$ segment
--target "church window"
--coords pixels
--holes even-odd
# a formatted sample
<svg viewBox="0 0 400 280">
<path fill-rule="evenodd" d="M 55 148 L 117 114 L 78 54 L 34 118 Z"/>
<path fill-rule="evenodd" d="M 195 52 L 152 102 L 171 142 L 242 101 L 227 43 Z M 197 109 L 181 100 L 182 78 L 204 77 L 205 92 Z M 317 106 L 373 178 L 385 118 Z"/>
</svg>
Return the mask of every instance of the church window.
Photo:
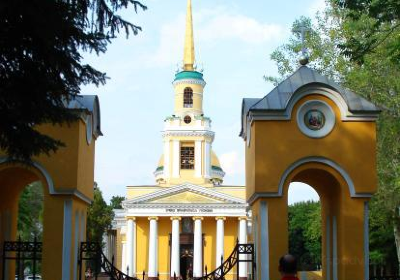
<svg viewBox="0 0 400 280">
<path fill-rule="evenodd" d="M 189 124 L 191 121 L 191 117 L 189 116 L 185 116 L 184 118 L 184 122 L 187 124 Z"/>
<path fill-rule="evenodd" d="M 187 86 L 184 90 L 184 99 L 183 97 L 184 108 L 192 108 L 193 106 L 193 92 L 192 88 L 188 87 Z"/>
<path fill-rule="evenodd" d="M 194 146 L 189 144 L 184 144 L 181 146 L 180 153 L 180 157 L 181 165 L 180 163 L 181 169 L 194 169 L 194 160 L 195 162 L 194 155 Z"/>
</svg>

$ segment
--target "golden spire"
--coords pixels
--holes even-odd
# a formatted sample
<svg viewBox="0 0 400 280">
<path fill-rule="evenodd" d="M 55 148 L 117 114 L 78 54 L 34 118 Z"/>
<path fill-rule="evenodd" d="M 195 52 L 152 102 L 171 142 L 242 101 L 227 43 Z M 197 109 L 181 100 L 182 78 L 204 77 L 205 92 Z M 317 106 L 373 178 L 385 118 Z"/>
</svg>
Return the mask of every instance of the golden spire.
<svg viewBox="0 0 400 280">
<path fill-rule="evenodd" d="M 192 13 L 192 9 L 191 0 L 188 0 L 187 8 L 186 25 L 185 41 L 184 50 L 184 70 L 187 71 L 194 71 L 194 64 L 195 58 L 194 45 L 193 30 Z"/>
</svg>

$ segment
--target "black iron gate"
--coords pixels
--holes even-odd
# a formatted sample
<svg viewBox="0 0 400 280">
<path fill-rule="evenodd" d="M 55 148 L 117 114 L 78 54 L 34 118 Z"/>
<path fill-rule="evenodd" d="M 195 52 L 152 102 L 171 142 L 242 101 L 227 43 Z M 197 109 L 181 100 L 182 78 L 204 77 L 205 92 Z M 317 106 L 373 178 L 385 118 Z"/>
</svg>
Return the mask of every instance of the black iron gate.
<svg viewBox="0 0 400 280">
<path fill-rule="evenodd" d="M 38 268 L 42 258 L 42 242 L 37 242 L 36 239 L 32 242 L 28 242 L 22 241 L 19 238 L 18 241 L 5 241 L 3 244 L 2 267 L 2 280 L 6 280 L 6 273 L 8 265 L 8 262 L 13 261 L 16 265 L 16 271 L 8 271 L 13 274 L 16 272 L 16 279 L 23 280 L 25 276 L 25 267 L 31 267 L 30 275 L 32 276 L 32 279 L 41 279 Z"/>
<path fill-rule="evenodd" d="M 196 280 L 221 280 L 225 279 L 225 275 L 230 271 L 236 266 L 237 266 L 236 272 L 237 276 L 237 280 L 239 280 L 239 263 L 243 262 L 251 264 L 251 276 L 249 280 L 255 280 L 255 268 L 256 270 L 255 255 L 254 244 L 245 244 L 237 243 L 234 249 L 230 255 L 225 261 L 221 261 L 221 265 L 211 272 L 207 274 L 207 266 L 205 269 L 206 274 L 202 277 L 196 278 Z"/>
<path fill-rule="evenodd" d="M 95 242 L 82 242 L 80 245 L 78 265 L 79 265 L 79 280 L 82 280 L 82 276 L 84 272 L 84 260 L 92 266 L 92 277 L 97 280 L 100 274 L 104 274 L 110 278 L 110 280 L 139 280 L 138 278 L 129 276 L 116 268 L 114 265 L 114 256 L 111 261 L 108 260 L 102 251 L 101 243 Z"/>
</svg>

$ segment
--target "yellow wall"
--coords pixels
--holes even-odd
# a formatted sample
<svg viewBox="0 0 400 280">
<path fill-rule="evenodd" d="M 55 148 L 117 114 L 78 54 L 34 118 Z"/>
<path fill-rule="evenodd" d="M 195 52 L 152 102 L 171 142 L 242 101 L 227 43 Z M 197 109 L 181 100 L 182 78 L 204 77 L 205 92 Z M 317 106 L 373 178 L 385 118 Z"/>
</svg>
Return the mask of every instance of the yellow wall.
<svg viewBox="0 0 400 280">
<path fill-rule="evenodd" d="M 201 114 L 203 111 L 202 107 L 203 99 L 203 88 L 201 85 L 197 84 L 189 84 L 179 83 L 175 85 L 175 99 L 174 104 L 175 102 L 174 111 L 175 113 L 180 114 L 181 112 L 196 111 L 196 112 Z M 188 87 L 192 88 L 193 92 L 193 107 L 191 108 L 184 108 L 183 105 L 183 96 L 184 88 L 185 88 Z"/>
<path fill-rule="evenodd" d="M 250 147 L 246 147 L 246 197 L 250 198 L 254 193 L 277 193 L 279 184 L 285 171 L 298 160 L 309 157 L 325 157 L 342 167 L 353 181 L 356 193 L 375 193 L 377 184 L 376 169 L 376 130 L 375 122 L 349 121 L 342 122 L 339 109 L 334 102 L 324 96 L 316 95 L 310 95 L 298 101 L 293 110 L 291 120 L 285 121 L 254 121 L 251 127 Z M 315 188 L 321 198 L 322 208 L 322 234 L 323 278 L 325 279 L 327 261 L 326 228 L 327 216 L 332 224 L 332 216 L 337 218 L 338 266 L 338 280 L 364 279 L 364 252 L 363 243 L 364 203 L 369 198 L 351 198 L 348 185 L 342 176 L 334 169 L 322 163 L 308 163 L 300 166 L 291 172 L 285 180 L 282 197 L 266 197 L 255 200 L 252 206 L 253 217 L 258 219 L 258 251 L 261 242 L 260 203 L 264 200 L 267 204 L 268 212 L 269 255 L 270 279 L 279 279 L 278 264 L 279 257 L 288 252 L 287 214 L 287 195 L 290 182 L 304 182 Z M 309 138 L 300 131 L 297 125 L 296 117 L 299 106 L 309 100 L 321 100 L 329 104 L 334 110 L 336 117 L 336 123 L 333 129 L 327 136 L 317 139 Z M 257 259 L 259 274 L 261 264 L 265 259 Z M 330 261 L 331 268 L 332 272 L 332 261 Z M 329 249 L 333 249 L 330 244 Z"/>
<path fill-rule="evenodd" d="M 63 142 L 66 146 L 59 148 L 56 153 L 51 153 L 50 156 L 42 155 L 33 158 L 34 162 L 38 164 L 47 172 L 53 183 L 55 191 L 63 194 L 52 195 L 49 191 L 49 187 L 44 176 L 40 170 L 35 167 L 29 167 L 25 165 L 13 164 L 7 162 L 0 164 L 0 181 L 2 182 L 0 200 L 0 215 L 8 211 L 11 213 L 11 234 L 9 239 L 16 240 L 16 236 L 19 194 L 27 184 L 40 180 L 43 185 L 44 193 L 42 275 L 43 279 L 61 279 L 62 267 L 62 253 L 63 247 L 64 205 L 65 201 L 71 201 L 71 218 L 66 220 L 70 228 L 71 234 L 71 255 L 69 271 L 73 278 L 74 269 L 78 269 L 76 265 L 77 261 L 77 244 L 86 237 L 85 228 L 80 221 L 75 223 L 76 214 L 80 220 L 83 215 L 86 223 L 86 211 L 88 203 L 73 195 L 74 191 L 83 195 L 89 200 L 93 198 L 94 166 L 94 160 L 95 138 L 88 144 L 86 140 L 86 125 L 81 119 L 68 125 L 57 126 L 45 125 L 38 127 L 39 131 Z M 1 226 L 0 241 L 4 241 L 6 228 Z M 0 156 L 6 157 L 4 153 L 0 150 Z M 12 272 L 9 279 L 15 279 Z M 2 217 L 0 223 L 5 223 Z M 11 266 L 10 271 L 14 271 Z"/>
<path fill-rule="evenodd" d="M 290 165 L 299 159 L 313 155 L 323 156 L 334 161 L 350 174 L 357 191 L 361 193 L 372 193 L 376 191 L 377 180 L 375 171 L 376 161 L 376 127 L 374 122 L 341 121 L 340 112 L 336 104 L 329 99 L 318 95 L 311 95 L 300 100 L 295 106 L 290 121 L 255 121 L 252 125 L 251 142 L 250 147 L 246 147 L 246 185 L 248 198 L 255 192 L 276 192 L 282 175 Z M 325 101 L 333 108 L 336 116 L 336 125 L 328 136 L 318 139 L 310 139 L 299 130 L 295 117 L 299 106 L 309 99 L 315 99 Z"/>
</svg>

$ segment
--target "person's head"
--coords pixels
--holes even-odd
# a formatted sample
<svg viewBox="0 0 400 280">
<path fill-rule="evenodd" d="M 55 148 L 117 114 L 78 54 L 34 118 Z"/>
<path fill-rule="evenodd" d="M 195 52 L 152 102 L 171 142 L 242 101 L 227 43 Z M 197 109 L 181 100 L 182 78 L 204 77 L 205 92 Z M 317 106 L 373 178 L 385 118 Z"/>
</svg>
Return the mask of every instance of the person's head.
<svg viewBox="0 0 400 280">
<path fill-rule="evenodd" d="M 283 277 L 284 276 L 292 276 L 296 275 L 297 271 L 297 263 L 296 259 L 293 255 L 287 254 L 283 256 L 282 256 L 279 261 L 279 270 Z"/>
</svg>

